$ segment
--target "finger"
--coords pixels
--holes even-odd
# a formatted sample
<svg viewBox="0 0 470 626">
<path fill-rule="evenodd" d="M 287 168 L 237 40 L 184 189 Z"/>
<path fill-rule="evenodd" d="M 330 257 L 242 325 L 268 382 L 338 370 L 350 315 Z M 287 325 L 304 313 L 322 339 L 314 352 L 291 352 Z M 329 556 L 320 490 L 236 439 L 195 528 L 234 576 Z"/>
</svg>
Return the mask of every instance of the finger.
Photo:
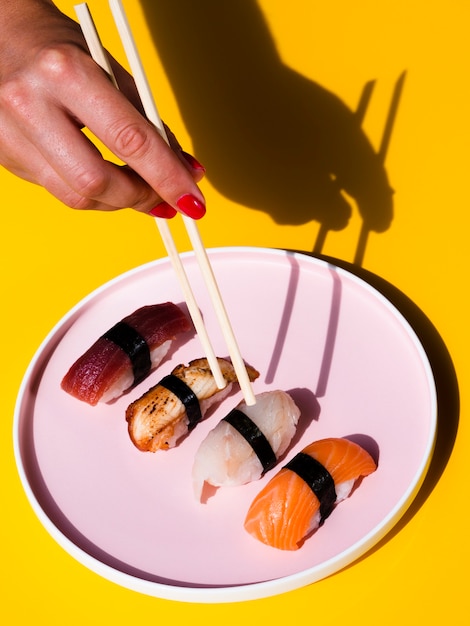
<svg viewBox="0 0 470 626">
<path fill-rule="evenodd" d="M 51 166 L 40 151 L 25 137 L 9 118 L 7 122 L 3 116 L 0 122 L 0 138 L 2 149 L 0 156 L 0 164 L 15 175 L 29 182 L 42 186 L 64 204 L 72 208 L 102 210 L 108 211 L 120 208 L 84 196 L 76 192 Z M 127 172 L 122 171 L 125 176 L 136 177 L 135 173 L 131 171 Z M 154 200 L 156 206 L 162 201 L 157 195 Z M 166 217 L 170 216 L 168 212 L 161 217 Z M 121 166 L 120 170 L 129 169 Z"/>
<path fill-rule="evenodd" d="M 57 82 L 59 100 L 76 118 L 81 120 L 116 156 L 131 167 L 153 190 L 159 196 L 172 206 L 179 209 L 180 199 L 189 195 L 203 206 L 204 199 L 191 174 L 151 123 L 145 120 L 123 94 L 114 88 L 95 64 L 85 72 L 82 64 L 69 57 L 54 60 L 54 72 L 61 77 Z M 126 204 L 140 210 L 148 211 L 148 203 L 142 200 L 136 204 L 131 194 L 126 196 Z M 96 199 L 103 200 L 100 193 Z M 85 92 L 87 97 L 83 98 Z"/>
<path fill-rule="evenodd" d="M 72 208 L 101 210 L 110 211 L 123 207 L 95 200 L 77 192 L 57 172 L 44 157 L 42 153 L 17 129 L 12 121 L 1 120 L 0 127 L 0 139 L 3 149 L 0 155 L 0 164 L 18 177 L 28 181 L 42 186 L 66 205 Z M 152 210 L 148 212 L 154 216 L 166 218 L 174 217 L 176 211 L 166 204 L 156 194 L 151 200 Z M 137 174 L 124 165 L 117 169 L 113 164 L 114 177 L 122 174 L 137 184 L 143 184 Z M 97 149 L 91 145 L 92 151 Z M 27 154 L 27 162 L 24 161 Z M 101 156 L 98 164 L 101 164 Z"/>
<path fill-rule="evenodd" d="M 76 208 L 91 208 L 100 204 L 116 208 L 134 207 L 147 213 L 160 199 L 158 195 L 139 175 L 128 168 L 123 168 L 104 160 L 97 149 L 63 110 L 51 107 L 47 101 L 41 98 L 36 98 L 34 93 L 17 86 L 15 91 L 10 85 L 10 99 L 14 99 L 16 105 L 10 112 L 11 122 L 7 125 L 13 129 L 21 129 L 25 153 L 21 156 L 18 145 L 16 154 L 18 161 L 30 152 L 25 150 L 29 144 L 36 147 L 35 177 L 37 182 L 49 189 L 54 188 L 56 194 L 59 187 L 71 190 L 67 195 L 67 204 Z M 48 169 L 37 157 L 38 152 L 49 165 Z M 17 145 L 19 133 L 16 139 L 10 138 L 10 145 Z M 62 185 L 55 180 L 56 176 L 62 180 Z M 55 172 L 55 176 L 51 175 L 50 169 Z M 65 197 L 62 191 L 61 198 Z"/>
<path fill-rule="evenodd" d="M 6 104 L 5 108 L 29 141 L 36 147 L 50 167 L 36 159 L 35 172 L 23 176 L 36 181 L 52 191 L 66 203 L 77 208 L 92 208 L 102 206 L 117 208 L 131 206 L 146 213 L 161 200 L 159 180 L 178 180 L 182 191 L 189 188 L 190 192 L 179 196 L 177 185 L 173 185 L 173 192 L 178 199 L 170 198 L 170 206 L 174 205 L 193 217 L 201 217 L 205 211 L 202 196 L 192 179 L 200 177 L 200 168 L 191 167 L 191 174 L 184 168 L 153 127 L 139 115 L 135 108 L 112 87 L 102 71 L 87 56 L 79 53 L 81 63 L 74 62 L 74 55 L 60 47 L 47 53 L 39 62 L 41 68 L 46 70 L 46 94 L 40 80 L 35 80 L 35 89 L 31 90 L 31 85 L 22 81 L 10 81 L 6 88 L 2 86 L 2 101 Z M 157 178 L 150 173 L 148 177 L 153 182 L 153 186 L 144 180 L 138 172 L 103 161 L 96 149 L 80 132 L 69 116 L 78 121 L 87 120 L 87 112 L 106 112 L 110 105 L 114 106 L 113 96 L 120 101 L 114 112 L 134 119 L 131 124 L 138 124 L 137 136 L 149 135 L 152 143 L 157 145 L 158 158 L 151 159 L 153 169 L 163 163 Z M 83 98 L 87 84 L 100 85 L 98 100 Z M 50 93 L 56 96 L 57 108 L 50 107 Z M 121 159 L 126 157 L 126 151 L 114 150 Z M 77 102 L 85 102 L 87 106 L 74 108 Z M 107 121 L 98 114 L 98 119 L 106 125 Z M 111 99 L 103 97 L 103 93 L 110 93 Z M 72 95 L 73 103 L 66 101 Z M 106 106 L 94 108 L 104 102 Z M 65 114 L 64 106 L 70 110 Z"/>
<path fill-rule="evenodd" d="M 185 151 L 183 149 L 173 132 L 165 123 L 163 123 L 168 141 L 172 149 L 178 157 L 183 165 L 187 168 L 195 182 L 199 182 L 204 177 L 206 170 L 204 166 L 192 155 Z M 134 81 L 131 75 L 109 54 L 110 62 L 118 85 L 120 89 L 126 97 L 142 115 L 145 115 L 139 95 Z"/>
</svg>

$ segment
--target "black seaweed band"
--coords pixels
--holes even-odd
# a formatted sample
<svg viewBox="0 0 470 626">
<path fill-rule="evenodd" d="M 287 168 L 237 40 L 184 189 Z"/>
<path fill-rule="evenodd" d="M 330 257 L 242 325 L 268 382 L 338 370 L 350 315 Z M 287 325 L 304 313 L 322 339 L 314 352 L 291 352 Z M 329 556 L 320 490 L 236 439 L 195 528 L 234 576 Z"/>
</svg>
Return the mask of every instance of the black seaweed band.
<svg viewBox="0 0 470 626">
<path fill-rule="evenodd" d="M 202 419 L 202 415 L 199 401 L 196 395 L 188 385 L 182 380 L 173 374 L 169 374 L 162 379 L 158 384 L 164 387 L 173 393 L 184 405 L 188 419 L 188 429 L 190 430 L 194 428 L 198 422 Z"/>
<path fill-rule="evenodd" d="M 303 452 L 299 452 L 291 461 L 284 466 L 294 472 L 307 483 L 317 497 L 320 502 L 320 508 L 321 524 L 331 514 L 336 500 L 336 494 L 334 481 L 331 475 L 323 465 L 311 456 Z"/>
<path fill-rule="evenodd" d="M 102 338 L 109 340 L 120 348 L 129 356 L 132 366 L 134 378 L 134 386 L 147 377 L 151 369 L 151 359 L 149 346 L 143 337 L 132 327 L 126 323 L 121 321 L 116 324 L 103 335 Z"/>
<path fill-rule="evenodd" d="M 222 418 L 234 427 L 245 439 L 249 443 L 262 465 L 264 473 L 276 465 L 277 458 L 269 442 L 263 433 L 251 419 L 241 411 L 237 409 L 233 409 L 228 415 Z"/>
</svg>

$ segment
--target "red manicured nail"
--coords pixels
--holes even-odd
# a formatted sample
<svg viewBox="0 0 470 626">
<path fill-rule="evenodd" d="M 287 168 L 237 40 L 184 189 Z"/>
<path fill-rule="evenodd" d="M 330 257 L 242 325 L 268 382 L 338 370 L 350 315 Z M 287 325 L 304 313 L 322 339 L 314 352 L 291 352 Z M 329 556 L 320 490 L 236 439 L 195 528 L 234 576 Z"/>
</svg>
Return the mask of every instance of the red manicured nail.
<svg viewBox="0 0 470 626">
<path fill-rule="evenodd" d="M 178 212 L 172 206 L 165 202 L 161 202 L 148 212 L 149 214 L 155 217 L 170 219 L 174 217 Z"/>
<path fill-rule="evenodd" d="M 177 201 L 177 205 L 182 212 L 189 217 L 196 220 L 202 218 L 206 212 L 206 208 L 203 202 L 202 202 L 194 196 L 190 194 L 185 194 Z"/>
<path fill-rule="evenodd" d="M 206 172 L 206 168 L 192 155 L 184 151 L 182 151 L 183 156 L 193 169 L 198 170 L 204 172 Z"/>
</svg>

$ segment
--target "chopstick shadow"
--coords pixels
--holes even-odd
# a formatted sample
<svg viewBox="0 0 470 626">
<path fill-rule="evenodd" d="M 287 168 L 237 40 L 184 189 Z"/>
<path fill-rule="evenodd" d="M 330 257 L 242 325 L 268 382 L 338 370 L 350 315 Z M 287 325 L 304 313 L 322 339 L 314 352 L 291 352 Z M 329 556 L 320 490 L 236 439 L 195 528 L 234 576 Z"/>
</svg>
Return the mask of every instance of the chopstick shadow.
<svg viewBox="0 0 470 626">
<path fill-rule="evenodd" d="M 266 371 L 265 382 L 270 385 L 273 382 L 282 354 L 292 314 L 296 296 L 300 274 L 299 265 L 294 256 L 289 256 L 287 259 L 291 266 L 289 281 L 284 301 L 284 307 L 281 318 L 276 339 L 274 345 L 270 361 Z"/>
<path fill-rule="evenodd" d="M 318 418 L 318 398 L 325 397 L 333 357 L 341 306 L 342 290 L 342 283 L 333 264 L 328 268 L 331 276 L 331 294 L 329 318 L 326 330 L 320 369 L 314 392 L 317 407 L 312 413 Z M 286 257 L 291 266 L 290 278 L 284 299 L 284 306 L 278 331 L 271 357 L 266 373 L 265 382 L 270 385 L 275 378 L 277 369 L 281 360 L 295 302 L 300 274 L 299 264 L 294 255 Z"/>
<path fill-rule="evenodd" d="M 378 549 L 398 533 L 416 514 L 432 492 L 445 469 L 453 449 L 458 429 L 460 412 L 460 400 L 459 385 L 452 359 L 442 338 L 436 328 L 419 307 L 395 286 L 373 273 L 350 263 L 324 255 L 319 255 L 323 260 L 333 263 L 359 276 L 378 290 L 404 315 L 419 339 L 427 355 L 435 381 L 437 400 L 437 430 L 435 447 L 427 474 L 415 498 L 403 516 L 379 543 L 370 550 L 368 554 Z"/>
<path fill-rule="evenodd" d="M 393 194 L 384 165 L 384 156 L 391 134 L 403 83 L 404 74 L 397 83 L 380 150 L 376 151 L 361 126 L 374 86 L 374 80 L 365 85 L 356 111 L 352 111 L 337 95 L 285 65 L 277 52 L 275 43 L 259 6 L 254 0 L 226 4 L 215 0 L 182 0 L 176 3 L 171 0 L 143 1 L 142 5 L 162 63 L 169 79 L 185 124 L 192 139 L 194 153 L 207 169 L 207 178 L 224 196 L 244 206 L 268 213 L 276 223 L 298 225 L 316 221 L 322 226 L 312 251 L 321 252 L 327 231 L 345 229 L 352 212 L 352 204 L 356 205 L 365 224 L 357 258 L 362 259 L 368 231 L 384 232 L 390 226 L 393 214 Z"/>
</svg>

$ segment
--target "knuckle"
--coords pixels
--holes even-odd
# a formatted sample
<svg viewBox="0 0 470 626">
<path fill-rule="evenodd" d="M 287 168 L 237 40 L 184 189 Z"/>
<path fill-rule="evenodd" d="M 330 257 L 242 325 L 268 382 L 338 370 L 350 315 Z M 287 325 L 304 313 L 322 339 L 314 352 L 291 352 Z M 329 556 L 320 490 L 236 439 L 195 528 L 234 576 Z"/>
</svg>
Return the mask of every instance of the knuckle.
<svg viewBox="0 0 470 626">
<path fill-rule="evenodd" d="M 136 198 L 132 204 L 132 208 L 138 211 L 146 213 L 152 209 L 161 199 L 153 190 L 149 189 L 148 191 L 144 192 L 137 198 Z"/>
<path fill-rule="evenodd" d="M 36 59 L 36 68 L 40 75 L 44 77 L 47 81 L 60 82 L 71 80 L 77 71 L 77 65 L 76 61 L 78 49 L 74 46 L 67 44 L 57 44 L 48 46 L 38 52 Z"/>
<path fill-rule="evenodd" d="M 79 210 L 93 210 L 97 208 L 99 204 L 96 200 L 81 195 L 74 190 L 68 187 L 64 188 L 61 187 L 59 193 L 55 194 L 60 200 L 64 204 L 68 207 L 72 209 Z"/>
<path fill-rule="evenodd" d="M 109 129 L 113 142 L 116 147 L 117 155 L 125 161 L 132 159 L 136 159 L 144 157 L 149 152 L 150 146 L 150 138 L 148 130 L 141 124 L 134 122 L 130 123 L 124 122 L 120 122 Z"/>
<path fill-rule="evenodd" d="M 28 91 L 20 80 L 13 78 L 2 83 L 0 90 L 0 105 L 3 110 L 15 113 L 15 115 L 22 115 L 26 113 L 30 106 L 30 98 L 28 95 Z"/>
<path fill-rule="evenodd" d="M 51 88 L 55 85 L 76 84 L 79 80 L 78 47 L 70 44 L 57 44 L 41 48 L 35 55 L 34 62 L 24 69 L 4 77 L 0 84 L 0 103 L 4 109 L 16 115 L 25 116 L 34 104 L 38 91 L 44 88 Z"/>
<path fill-rule="evenodd" d="M 109 186 L 109 177 L 99 170 L 92 168 L 86 168 L 78 171 L 73 174 L 73 185 L 75 192 L 84 198 L 91 199 L 97 199 L 103 196 L 106 192 Z"/>
<path fill-rule="evenodd" d="M 47 167 L 44 167 L 43 170 L 38 172 L 37 183 L 44 187 L 50 193 L 57 198 L 66 206 L 72 209 L 85 210 L 92 210 L 97 206 L 97 202 L 93 199 L 82 195 L 58 178 L 54 171 Z"/>
<path fill-rule="evenodd" d="M 97 204 L 96 202 L 88 198 L 81 197 L 74 194 L 70 194 L 69 196 L 65 196 L 62 201 L 67 206 L 72 209 L 79 210 L 92 210 L 96 208 Z"/>
</svg>

